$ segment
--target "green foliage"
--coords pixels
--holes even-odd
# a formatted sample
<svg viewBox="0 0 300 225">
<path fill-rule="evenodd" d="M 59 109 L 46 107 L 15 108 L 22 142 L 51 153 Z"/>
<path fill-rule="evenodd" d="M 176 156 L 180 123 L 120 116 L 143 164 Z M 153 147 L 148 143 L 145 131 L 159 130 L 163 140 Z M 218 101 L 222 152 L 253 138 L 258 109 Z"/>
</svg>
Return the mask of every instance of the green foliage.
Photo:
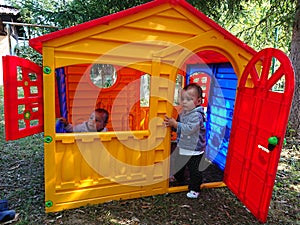
<svg viewBox="0 0 300 225">
<path fill-rule="evenodd" d="M 15 53 L 19 57 L 27 59 L 41 66 L 42 66 L 42 57 L 39 53 L 34 50 L 29 46 L 20 46 L 16 48 Z"/>
<path fill-rule="evenodd" d="M 26 22 L 36 24 L 51 25 L 56 26 L 60 28 L 64 28 L 72 26 L 88 21 L 129 8 L 151 1 L 149 0 L 138 0 L 134 1 L 126 0 L 122 1 L 116 0 L 102 0 L 101 3 L 97 0 L 68 0 L 59 0 L 55 1 L 49 0 L 38 1 L 34 0 L 29 0 L 25 1 L 21 0 L 11 0 L 14 6 L 21 10 L 22 17 Z"/>
<path fill-rule="evenodd" d="M 131 1 L 127 0 L 123 1 L 115 0 L 102 0 L 100 5 L 98 0 L 93 0 L 88 1 L 82 0 L 74 0 L 69 3 L 69 5 L 68 12 L 65 11 L 65 15 L 68 15 L 68 17 L 73 17 L 74 24 L 73 25 L 84 22 L 107 15 L 115 13 L 125 9 L 133 7 L 144 3 L 149 2 L 149 0 L 143 0 Z"/>
<path fill-rule="evenodd" d="M 206 1 L 200 0 L 186 0 L 192 5 L 197 8 L 212 19 L 246 43 L 258 50 L 268 47 L 276 47 L 288 53 L 291 41 L 292 29 L 296 7 L 296 0 L 291 0 L 284 1 L 278 0 L 272 0 L 268 1 L 258 0 L 254 1 L 238 0 L 232 0 L 224 1 L 212 0 Z M 60 29 L 72 26 L 117 12 L 132 7 L 151 1 L 152 0 L 126 0 L 122 1 L 116 0 L 102 0 L 100 5 L 98 0 L 56 0 L 58 1 L 46 0 L 39 1 L 33 0 L 11 0 L 14 6 L 20 9 L 24 20 L 29 23 L 45 25 L 51 25 L 59 27 Z M 44 33 L 50 32 L 50 30 L 43 30 L 37 29 L 34 33 L 40 35 Z M 26 50 L 23 54 L 31 54 Z"/>
<path fill-rule="evenodd" d="M 278 48 L 286 52 L 289 52 L 292 34 L 292 29 L 293 21 L 295 13 L 295 6 L 292 2 L 286 1 L 273 1 L 273 3 L 265 2 L 258 2 L 254 3 L 250 2 L 242 4 L 242 8 L 239 19 L 233 24 L 229 25 L 228 29 L 235 34 L 245 42 L 251 46 L 258 50 L 268 47 L 273 47 Z"/>
<path fill-rule="evenodd" d="M 267 47 L 272 47 L 279 48 L 288 54 L 291 42 L 293 21 L 295 16 L 296 4 L 296 0 L 280 1 L 281 0 L 265 1 L 260 0 L 252 1 L 231 0 L 219 2 L 214 0 L 204 2 L 195 0 L 190 0 L 189 2 L 223 27 L 235 35 L 243 41 L 257 50 L 260 50 Z"/>
<path fill-rule="evenodd" d="M 237 12 L 238 12 L 240 8 L 241 0 L 229 0 L 225 1 L 213 0 L 206 1 L 202 0 L 201 1 L 197 0 L 187 0 L 187 3 L 188 2 L 213 20 L 220 24 L 221 25 L 223 25 L 223 20 L 225 17 L 225 21 L 232 20 L 237 16 Z"/>
</svg>

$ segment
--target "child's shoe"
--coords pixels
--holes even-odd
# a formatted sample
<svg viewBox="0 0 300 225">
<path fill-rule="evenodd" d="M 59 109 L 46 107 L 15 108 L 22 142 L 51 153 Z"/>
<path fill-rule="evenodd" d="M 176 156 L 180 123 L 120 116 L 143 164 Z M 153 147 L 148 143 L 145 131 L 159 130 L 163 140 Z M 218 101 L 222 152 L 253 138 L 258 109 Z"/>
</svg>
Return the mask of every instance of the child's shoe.
<svg viewBox="0 0 300 225">
<path fill-rule="evenodd" d="M 192 190 L 188 192 L 187 195 L 188 198 L 197 199 L 199 195 L 199 192 L 196 192 Z"/>
</svg>

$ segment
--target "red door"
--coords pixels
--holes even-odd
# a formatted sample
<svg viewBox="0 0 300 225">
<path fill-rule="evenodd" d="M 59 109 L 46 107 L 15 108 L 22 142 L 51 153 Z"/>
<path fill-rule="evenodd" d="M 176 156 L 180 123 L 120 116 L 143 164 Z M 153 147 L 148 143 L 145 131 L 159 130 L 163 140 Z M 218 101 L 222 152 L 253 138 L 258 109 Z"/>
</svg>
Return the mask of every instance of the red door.
<svg viewBox="0 0 300 225">
<path fill-rule="evenodd" d="M 13 56 L 4 56 L 3 60 L 4 95 L 5 132 L 6 140 L 13 140 L 34 134 L 39 133 L 43 131 L 43 88 L 42 71 L 41 67 L 26 59 Z"/>
<path fill-rule="evenodd" d="M 278 50 L 269 48 L 261 51 L 254 56 L 246 67 L 239 84 L 234 115 L 226 165 L 224 173 L 224 181 L 231 190 L 261 222 L 266 222 L 279 159 L 287 124 L 294 91 L 294 73 L 288 57 L 282 52 Z M 272 63 L 275 58 L 276 62 L 276 69 L 272 69 Z M 272 149 L 270 143 L 276 147 Z M 278 141 L 277 145 L 274 139 Z"/>
</svg>

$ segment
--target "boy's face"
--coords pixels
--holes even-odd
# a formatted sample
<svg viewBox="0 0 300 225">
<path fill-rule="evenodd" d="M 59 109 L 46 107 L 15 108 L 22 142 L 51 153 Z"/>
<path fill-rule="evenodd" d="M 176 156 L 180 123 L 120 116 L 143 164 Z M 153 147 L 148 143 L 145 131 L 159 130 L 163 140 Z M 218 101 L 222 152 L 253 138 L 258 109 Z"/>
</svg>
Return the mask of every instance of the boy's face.
<svg viewBox="0 0 300 225">
<path fill-rule="evenodd" d="M 88 121 L 88 126 L 90 130 L 102 131 L 105 127 L 106 126 L 105 119 L 106 121 L 106 117 L 105 113 L 93 112 L 90 116 L 89 120 Z"/>
<path fill-rule="evenodd" d="M 194 88 L 191 88 L 187 90 L 182 90 L 181 95 L 181 101 L 182 107 L 184 111 L 190 111 L 197 107 L 199 105 L 201 105 L 201 98 L 198 97 L 198 93 L 197 92 Z"/>
</svg>

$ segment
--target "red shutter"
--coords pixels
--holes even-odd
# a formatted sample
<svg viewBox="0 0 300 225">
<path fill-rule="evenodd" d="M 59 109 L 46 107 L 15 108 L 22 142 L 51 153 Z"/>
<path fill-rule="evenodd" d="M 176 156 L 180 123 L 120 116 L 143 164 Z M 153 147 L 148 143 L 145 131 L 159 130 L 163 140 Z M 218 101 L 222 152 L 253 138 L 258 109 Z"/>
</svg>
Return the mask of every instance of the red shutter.
<svg viewBox="0 0 300 225">
<path fill-rule="evenodd" d="M 28 60 L 14 56 L 3 56 L 3 66 L 4 88 L 4 102 L 5 124 L 5 132 L 6 140 L 14 140 L 38 133 L 43 131 L 43 89 L 42 71 L 41 67 Z"/>
</svg>

